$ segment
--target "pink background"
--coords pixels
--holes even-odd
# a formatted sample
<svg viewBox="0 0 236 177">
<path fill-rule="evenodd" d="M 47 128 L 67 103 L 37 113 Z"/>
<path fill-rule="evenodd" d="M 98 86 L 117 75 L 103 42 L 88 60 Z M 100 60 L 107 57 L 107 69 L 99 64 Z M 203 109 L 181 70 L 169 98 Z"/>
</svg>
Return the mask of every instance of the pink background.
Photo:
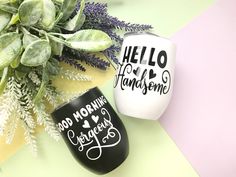
<svg viewBox="0 0 236 177">
<path fill-rule="evenodd" d="M 166 112 L 160 121 L 164 127 L 193 166 L 202 177 L 236 177 L 236 80 L 236 0 L 221 0 L 216 3 L 200 16 L 195 19 L 187 26 L 176 34 L 172 39 L 177 45 L 177 53 L 176 74 L 173 98 Z"/>
</svg>

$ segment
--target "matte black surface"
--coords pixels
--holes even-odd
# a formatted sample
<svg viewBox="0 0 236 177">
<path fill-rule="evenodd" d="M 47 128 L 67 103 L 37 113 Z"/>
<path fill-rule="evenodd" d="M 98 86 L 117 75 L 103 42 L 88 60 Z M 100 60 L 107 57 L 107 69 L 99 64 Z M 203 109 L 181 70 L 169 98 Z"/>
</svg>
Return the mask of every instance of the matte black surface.
<svg viewBox="0 0 236 177">
<path fill-rule="evenodd" d="M 99 89 L 96 87 L 87 92 L 81 96 L 73 100 L 69 103 L 62 106 L 55 110 L 52 114 L 53 119 L 60 131 L 68 147 L 75 158 L 81 164 L 86 168 L 93 172 L 97 174 L 103 174 L 107 173 L 111 171 L 117 167 L 125 160 L 128 155 L 129 147 L 127 134 L 125 128 L 123 124 L 118 116 Z"/>
</svg>

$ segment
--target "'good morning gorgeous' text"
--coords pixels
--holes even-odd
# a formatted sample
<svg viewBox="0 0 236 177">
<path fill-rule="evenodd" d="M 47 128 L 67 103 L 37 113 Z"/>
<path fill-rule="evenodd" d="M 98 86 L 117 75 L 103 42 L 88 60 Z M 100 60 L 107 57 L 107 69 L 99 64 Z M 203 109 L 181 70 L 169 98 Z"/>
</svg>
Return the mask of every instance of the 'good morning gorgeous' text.
<svg viewBox="0 0 236 177">
<path fill-rule="evenodd" d="M 78 136 L 73 130 L 68 130 L 67 133 L 68 138 L 71 144 L 77 147 L 80 152 L 84 151 L 86 148 L 86 155 L 88 159 L 92 160 L 96 160 L 100 158 L 102 154 L 104 148 L 107 148 L 116 146 L 121 140 L 121 135 L 119 131 L 114 127 L 111 121 L 111 117 L 108 111 L 104 108 L 102 108 L 100 113 L 104 116 L 101 117 L 102 121 L 98 123 L 95 127 L 91 128 L 88 123 L 84 124 L 89 129 L 87 133 L 83 133 L 82 130 Z M 99 138 L 99 134 L 104 131 L 108 132 L 107 133 L 102 139 Z"/>
</svg>

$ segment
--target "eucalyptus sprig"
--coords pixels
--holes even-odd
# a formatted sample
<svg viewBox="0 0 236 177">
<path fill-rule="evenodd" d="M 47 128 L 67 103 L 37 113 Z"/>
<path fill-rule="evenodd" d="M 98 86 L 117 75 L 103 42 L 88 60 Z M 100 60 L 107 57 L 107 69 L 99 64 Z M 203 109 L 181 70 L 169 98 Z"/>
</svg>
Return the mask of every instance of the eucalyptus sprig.
<svg viewBox="0 0 236 177">
<path fill-rule="evenodd" d="M 52 83 L 55 76 L 65 79 L 76 80 L 82 82 L 87 82 L 91 80 L 90 76 L 63 69 L 58 62 L 64 62 L 69 64 L 82 71 L 86 70 L 83 63 L 105 70 L 112 63 L 109 59 L 106 61 L 100 58 L 95 54 L 99 52 L 110 58 L 115 63 L 117 63 L 116 54 L 120 49 L 122 38 L 112 30 L 122 29 L 129 31 L 141 31 L 150 29 L 151 27 L 147 25 L 139 25 L 126 23 L 108 15 L 106 4 L 85 2 L 85 0 L 0 0 L 0 101 L 0 134 L 5 134 L 7 143 L 11 143 L 16 129 L 19 123 L 25 128 L 25 138 L 27 143 L 31 145 L 33 152 L 36 152 L 36 143 L 34 135 L 36 124 L 43 125 L 45 129 L 54 139 L 58 139 L 59 134 L 46 110 L 45 102 L 55 107 L 59 98 L 59 93 Z"/>
<path fill-rule="evenodd" d="M 56 51 L 62 51 L 63 45 L 77 50 L 89 52 L 96 52 L 103 51 L 112 45 L 112 39 L 105 33 L 103 31 L 90 29 L 86 30 L 81 30 L 77 32 L 69 34 L 64 34 L 60 33 L 60 26 L 63 26 L 67 30 L 73 31 L 81 28 L 85 18 L 83 14 L 84 4 L 84 0 L 81 1 L 81 7 L 77 14 L 71 19 L 67 20 L 74 11 L 73 4 L 75 6 L 78 0 L 72 0 L 64 1 L 60 6 L 56 5 L 50 0 L 26 0 L 21 3 L 17 1 L 14 3 L 18 10 L 16 14 L 11 14 L 12 12 L 6 10 L 6 8 L 2 9 L 0 17 L 1 21 L 1 33 L 0 42 L 7 43 L 1 49 L 4 53 L 11 55 L 6 57 L 6 59 L 2 59 L 0 65 L 0 69 L 10 65 L 17 56 L 20 58 L 20 64 L 27 66 L 36 67 L 41 65 L 45 66 L 47 62 L 53 54 L 52 52 L 52 48 Z M 17 21 L 12 19 L 17 17 Z M 9 24 L 10 21 L 15 21 Z M 54 32 L 59 30 L 59 33 Z M 7 27 L 7 29 L 3 29 Z M 23 52 L 21 52 L 23 48 Z"/>
</svg>

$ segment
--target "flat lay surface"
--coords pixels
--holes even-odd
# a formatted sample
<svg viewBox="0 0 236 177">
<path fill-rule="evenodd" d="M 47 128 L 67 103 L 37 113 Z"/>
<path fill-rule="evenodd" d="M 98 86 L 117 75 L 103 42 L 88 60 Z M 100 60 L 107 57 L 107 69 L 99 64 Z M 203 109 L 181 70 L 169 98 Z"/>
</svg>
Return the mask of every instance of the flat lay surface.
<svg viewBox="0 0 236 177">
<path fill-rule="evenodd" d="M 201 15 L 179 32 L 172 38 L 174 42 L 178 44 L 178 49 L 176 71 L 175 89 L 171 105 L 162 118 L 161 123 L 183 152 L 201 176 L 213 177 L 220 177 L 225 176 L 230 177 L 234 177 L 236 173 L 235 165 L 236 161 L 236 155 L 235 151 L 236 147 L 235 130 L 235 120 L 236 114 L 235 107 L 236 93 L 235 95 L 236 82 L 234 78 L 235 74 L 235 67 L 236 50 L 234 42 L 236 39 L 236 20 L 234 8 L 236 4 L 234 0 L 222 0 L 217 2 Z"/>
<path fill-rule="evenodd" d="M 122 116 L 121 117 L 129 135 L 130 149 L 130 154 L 123 164 L 115 170 L 105 175 L 108 177 L 131 176 L 136 176 L 140 177 L 147 176 L 165 176 L 170 177 L 174 176 L 189 177 L 196 177 L 198 176 L 172 141 L 158 123 L 154 123 L 151 121 L 138 120 Z M 1 166 L 3 176 L 12 177 L 21 174 L 26 177 L 35 176 L 48 176 L 55 177 L 59 176 L 61 177 L 69 175 L 72 177 L 80 176 L 85 177 L 91 177 L 96 175 L 90 172 L 78 164 L 78 163 L 71 155 L 63 141 L 58 142 L 50 141 L 50 137 L 43 133 L 39 135 L 39 157 L 35 158 L 29 153 L 29 149 L 26 147 L 21 148 L 14 156 Z M 112 98 L 112 93 L 109 91 L 112 86 L 112 81 L 106 84 L 106 86 L 100 87 L 107 99 L 114 105 Z M 13 166 L 15 170 L 12 170 Z M 39 168 L 41 172 L 38 172 Z M 18 163 L 23 162 L 25 163 Z"/>
<path fill-rule="evenodd" d="M 234 69 L 236 53 L 234 42 L 236 38 L 235 33 L 236 27 L 235 8 L 236 4 L 234 0 L 206 1 L 180 0 L 176 1 L 152 0 L 147 1 L 141 0 L 136 1 L 131 0 L 117 3 L 109 2 L 110 6 L 109 10 L 111 14 L 127 21 L 150 24 L 154 26 L 154 33 L 170 38 L 177 46 L 177 52 L 175 76 L 175 80 L 172 99 L 168 108 L 159 121 L 148 121 L 130 118 L 120 115 L 128 133 L 130 144 L 130 153 L 126 161 L 118 168 L 105 176 L 113 177 L 118 176 L 159 177 L 193 177 L 197 176 L 208 177 L 234 177 L 236 173 L 234 166 L 236 157 L 235 153 L 236 141 L 234 137 L 235 131 L 235 113 L 234 109 L 236 97 L 234 92 L 236 85 L 234 78 L 235 73 Z M 95 175 L 82 167 L 75 161 L 62 140 L 56 142 L 47 135 L 38 130 L 39 148 L 39 157 L 33 157 L 30 153 L 29 148 L 25 145 L 21 129 L 19 129 L 12 145 L 5 145 L 3 140 L 0 136 L 0 176 L 7 177 L 15 177 L 48 176 L 52 177 L 75 176 L 87 177 Z M 90 68 L 87 72 L 95 78 L 91 83 L 82 83 L 56 80 L 55 84 L 61 89 L 69 89 L 73 91 L 82 91 L 98 85 L 103 93 L 114 107 L 113 88 L 113 78 L 115 71 L 111 68 L 105 72 Z"/>
</svg>

